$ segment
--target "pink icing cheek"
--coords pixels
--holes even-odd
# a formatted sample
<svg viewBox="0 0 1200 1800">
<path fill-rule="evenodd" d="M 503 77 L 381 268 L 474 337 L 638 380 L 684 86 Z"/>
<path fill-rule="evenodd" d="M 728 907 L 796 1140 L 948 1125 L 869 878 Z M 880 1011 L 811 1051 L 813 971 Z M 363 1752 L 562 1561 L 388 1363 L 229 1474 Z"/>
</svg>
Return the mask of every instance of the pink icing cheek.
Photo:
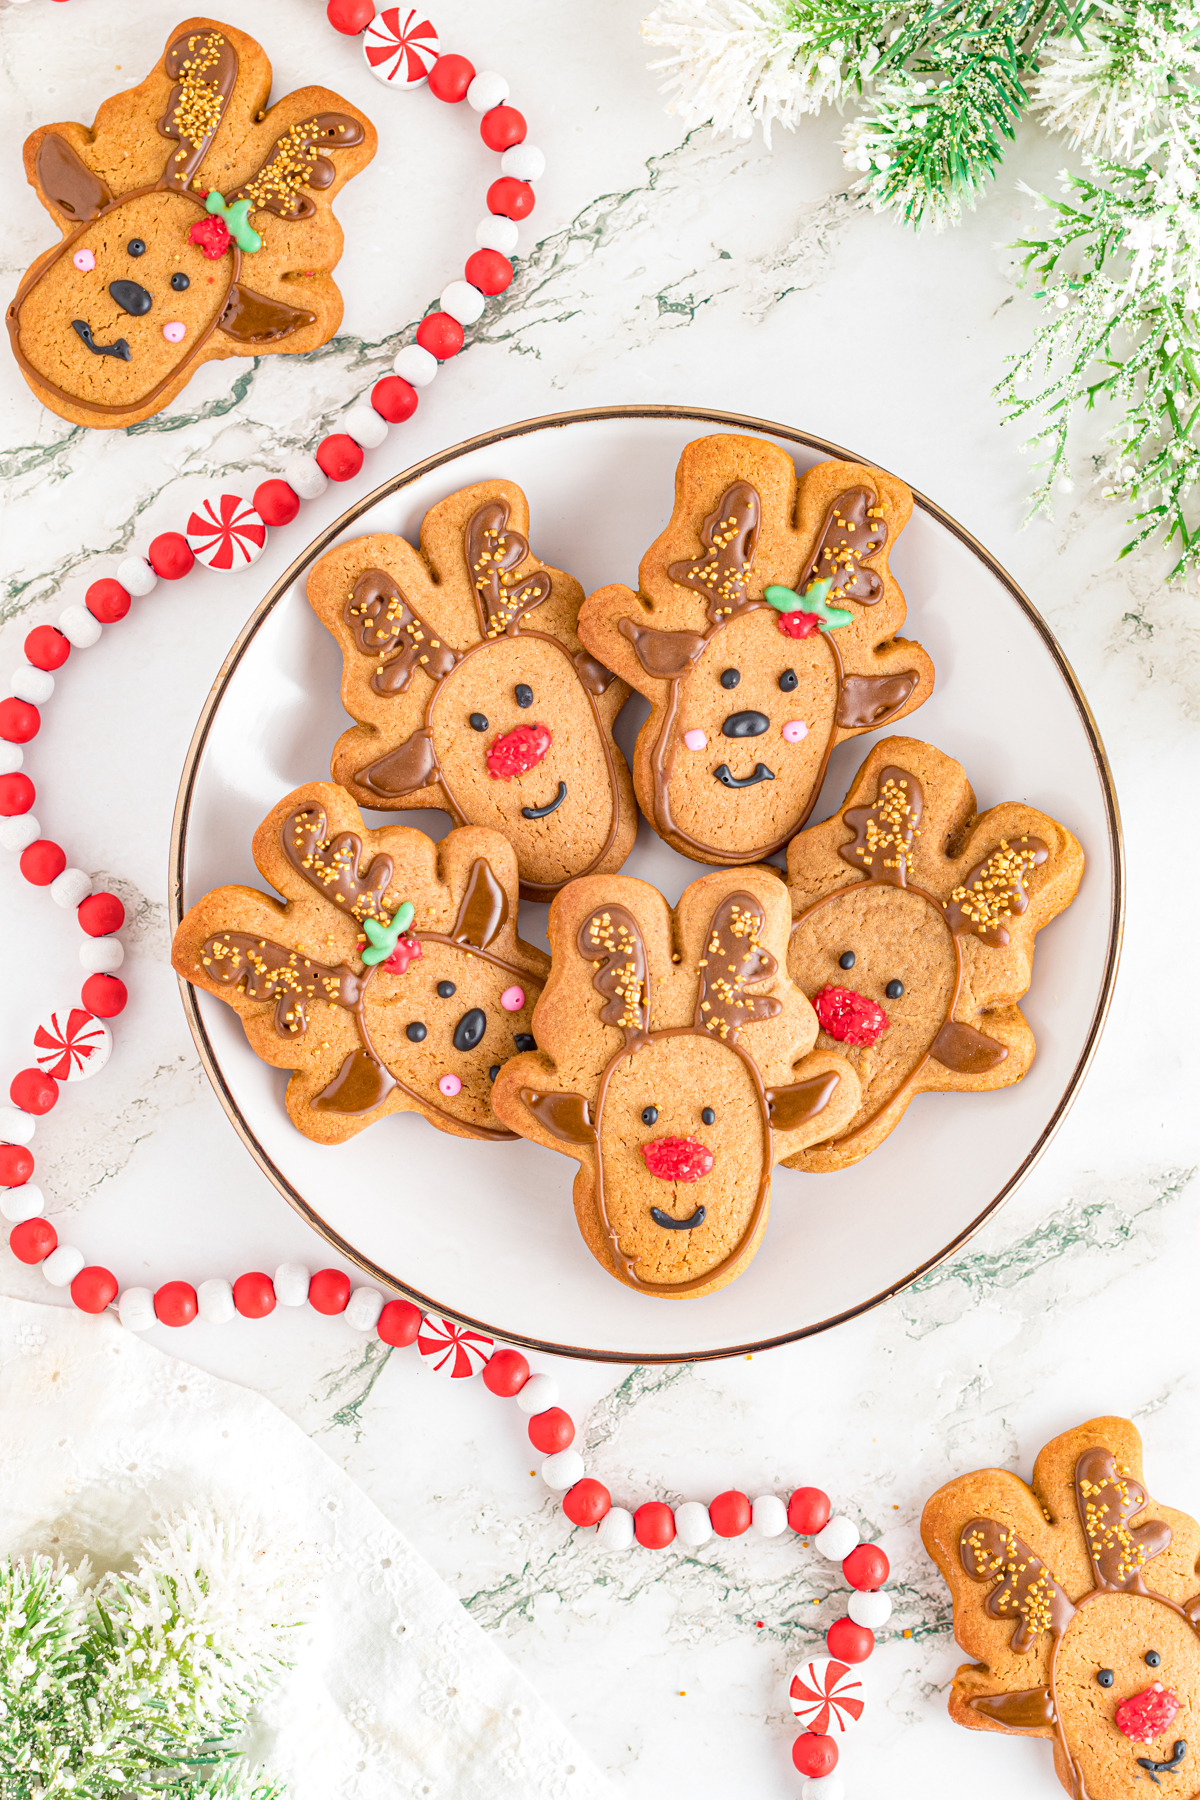
<svg viewBox="0 0 1200 1800">
<path fill-rule="evenodd" d="M 686 748 L 693 751 L 699 751 L 705 748 L 707 744 L 706 734 L 701 729 L 693 729 L 686 732 L 683 739 Z"/>
<path fill-rule="evenodd" d="M 446 1074 L 440 1078 L 438 1085 L 440 1092 L 447 1097 L 455 1097 L 461 1090 L 462 1084 L 460 1078 L 453 1074 Z"/>
<path fill-rule="evenodd" d="M 163 335 L 167 342 L 174 344 L 181 342 L 186 334 L 186 326 L 181 322 L 167 322 L 162 329 Z"/>
<path fill-rule="evenodd" d="M 72 260 L 77 270 L 85 273 L 93 271 L 95 267 L 95 258 L 93 252 L 87 249 L 80 249 L 74 253 Z"/>
<path fill-rule="evenodd" d="M 500 1003 L 503 1009 L 509 1012 L 517 1012 L 522 1008 L 525 1002 L 524 990 L 519 986 L 514 985 L 504 990 L 500 997 Z"/>
<path fill-rule="evenodd" d="M 808 735 L 808 727 L 805 722 L 798 720 L 793 720 L 785 723 L 782 728 L 782 736 L 788 743 L 796 743 L 801 741 Z"/>
</svg>

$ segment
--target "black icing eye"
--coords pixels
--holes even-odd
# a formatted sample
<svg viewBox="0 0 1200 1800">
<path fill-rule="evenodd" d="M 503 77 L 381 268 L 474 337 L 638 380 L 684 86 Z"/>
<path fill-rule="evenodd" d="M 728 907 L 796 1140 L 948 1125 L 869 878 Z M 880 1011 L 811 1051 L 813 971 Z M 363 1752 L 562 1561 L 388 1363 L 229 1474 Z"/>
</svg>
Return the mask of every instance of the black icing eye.
<svg viewBox="0 0 1200 1800">
<path fill-rule="evenodd" d="M 904 991 L 903 983 L 897 979 L 893 979 L 886 984 L 885 991 L 885 995 L 890 999 L 897 999 L 903 995 Z"/>
<path fill-rule="evenodd" d="M 853 969 L 856 959 L 854 951 L 845 951 L 839 958 L 839 967 L 845 970 Z"/>
<path fill-rule="evenodd" d="M 417 1043 L 421 1042 L 427 1037 L 427 1029 L 423 1022 L 412 1022 L 406 1028 L 406 1035 L 410 1041 Z"/>
<path fill-rule="evenodd" d="M 478 732 L 486 732 L 489 728 L 489 722 L 486 716 L 478 712 L 474 712 L 469 717 L 469 723 L 472 729 Z"/>
<path fill-rule="evenodd" d="M 652 1125 L 657 1122 L 659 1115 L 658 1109 L 655 1106 L 651 1105 L 643 1109 L 641 1116 L 642 1122 L 648 1125 Z"/>
<path fill-rule="evenodd" d="M 488 1072 L 489 1080 L 494 1083 L 501 1065 L 491 1065 Z"/>
<path fill-rule="evenodd" d="M 711 1126 L 715 1121 L 715 1111 L 710 1107 L 702 1108 L 701 1117 L 703 1124 Z"/>
<path fill-rule="evenodd" d="M 456 984 L 448 980 L 437 982 L 436 991 L 438 997 L 445 999 L 453 996 L 456 991 Z"/>
<path fill-rule="evenodd" d="M 187 289 L 190 285 L 190 278 L 183 271 L 178 271 L 171 276 L 170 285 L 174 291 L 181 292 Z"/>
<path fill-rule="evenodd" d="M 779 689 L 786 692 L 794 691 L 798 685 L 798 678 L 794 670 L 789 668 L 780 675 L 778 682 Z"/>
<path fill-rule="evenodd" d="M 533 690 L 526 684 L 518 684 L 514 690 L 514 695 L 517 705 L 524 709 L 530 707 L 533 702 Z"/>
<path fill-rule="evenodd" d="M 145 253 L 146 246 L 143 240 L 135 237 L 130 240 L 127 245 L 127 252 L 130 256 L 139 257 Z"/>
<path fill-rule="evenodd" d="M 454 1048 L 461 1052 L 469 1052 L 478 1047 L 486 1031 L 486 1013 L 481 1008 L 473 1008 L 463 1015 L 455 1028 L 452 1039 Z"/>
<path fill-rule="evenodd" d="M 720 685 L 727 690 L 735 688 L 740 682 L 740 672 L 734 668 L 728 668 L 721 673 L 720 680 Z"/>
<path fill-rule="evenodd" d="M 519 1052 L 528 1052 L 537 1048 L 536 1041 L 532 1035 L 527 1033 L 515 1033 L 514 1038 L 515 1049 Z"/>
<path fill-rule="evenodd" d="M 1114 1672 L 1110 1669 L 1102 1669 L 1097 1672 L 1096 1679 L 1099 1685 L 1104 1688 L 1112 1688 L 1114 1681 Z"/>
<path fill-rule="evenodd" d="M 1147 1665 L 1152 1668 L 1158 1668 L 1161 1663 L 1161 1654 L 1154 1650 L 1150 1650 L 1145 1655 L 1144 1660 Z"/>
</svg>

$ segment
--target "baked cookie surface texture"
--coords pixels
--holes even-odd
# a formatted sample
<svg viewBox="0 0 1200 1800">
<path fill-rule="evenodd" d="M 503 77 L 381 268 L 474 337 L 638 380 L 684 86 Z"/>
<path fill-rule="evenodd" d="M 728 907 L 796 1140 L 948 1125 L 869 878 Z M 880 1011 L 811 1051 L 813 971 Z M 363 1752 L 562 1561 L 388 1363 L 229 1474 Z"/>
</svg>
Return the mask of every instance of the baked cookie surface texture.
<svg viewBox="0 0 1200 1800">
<path fill-rule="evenodd" d="M 189 910 L 175 934 L 172 956 L 178 974 L 236 1009 L 251 1047 L 265 1063 L 294 1071 L 287 1089 L 287 1112 L 301 1133 L 319 1143 L 340 1143 L 393 1112 L 416 1111 L 450 1135 L 490 1140 L 512 1138 L 490 1109 L 491 1085 L 498 1067 L 515 1052 L 532 1048 L 531 1016 L 548 968 L 546 956 L 516 936 L 517 876 L 513 851 L 501 834 L 475 828 L 453 831 L 439 843 L 406 826 L 368 831 L 353 800 L 332 784 L 310 782 L 281 801 L 254 834 L 254 862 L 284 903 L 242 885 L 217 888 Z"/>
<path fill-rule="evenodd" d="M 550 912 L 551 975 L 533 1017 L 539 1051 L 517 1056 L 500 1071 L 492 1097 L 497 1115 L 521 1135 L 578 1160 L 574 1206 L 584 1240 L 603 1268 L 640 1293 L 673 1298 L 706 1294 L 728 1283 L 750 1263 L 766 1228 L 772 1163 L 846 1124 L 858 1105 L 858 1079 L 841 1055 L 813 1048 L 818 1028 L 811 1008 L 783 971 L 790 919 L 786 890 L 772 870 L 712 873 L 688 886 L 674 912 L 648 883 L 624 877 L 588 877 L 574 882 L 557 897 Z"/>
<path fill-rule="evenodd" d="M 948 1704 L 953 1720 L 970 1728 L 1052 1739 L 1056 1774 L 1072 1800 L 1140 1800 L 1154 1792 L 1191 1800 L 1200 1792 L 1200 1528 L 1191 1517 L 1153 1502 L 1143 1481 L 1141 1440 L 1135 1426 L 1122 1418 L 1095 1419 L 1052 1440 L 1036 1458 L 1031 1487 L 1007 1470 L 982 1470 L 951 1481 L 927 1501 L 922 1520 L 922 1540 L 952 1591 L 955 1640 L 975 1660 L 958 1669 Z"/>
<path fill-rule="evenodd" d="M 788 972 L 814 1004 L 822 1029 L 820 1041 L 851 1059 L 862 1083 L 861 1106 L 844 1132 L 791 1158 L 791 1167 L 830 1172 L 855 1163 L 885 1140 L 917 1093 L 934 1090 L 971 1092 L 1013 1085 L 1027 1072 L 1036 1050 L 1033 1035 L 1016 1002 L 1029 988 L 1036 933 L 1073 900 L 1084 870 L 1083 849 L 1067 829 L 1034 807 L 1003 802 L 980 816 L 963 767 L 932 746 L 903 737 L 877 744 L 858 772 L 840 811 L 798 836 L 788 849 L 788 881 L 795 918 L 788 958 Z"/>
<path fill-rule="evenodd" d="M 358 722 L 335 745 L 331 775 L 363 806 L 386 810 L 438 807 L 459 825 L 476 824 L 504 831 L 515 848 L 524 898 L 548 902 L 565 882 L 579 875 L 619 869 L 632 849 L 638 818 L 628 769 L 612 738 L 612 726 L 629 690 L 585 652 L 575 631 L 583 590 L 569 574 L 541 563 L 529 550 L 529 513 L 525 495 L 513 482 L 495 479 L 452 494 L 429 510 L 422 522 L 419 551 L 401 537 L 377 534 L 339 545 L 315 564 L 307 588 L 310 603 L 343 652 L 343 706 Z"/>
<path fill-rule="evenodd" d="M 172 400 L 207 359 L 311 350 L 331 339 L 341 320 L 343 302 L 330 274 L 341 254 L 342 232 L 332 214 L 333 197 L 374 155 L 377 135 L 365 115 L 324 87 L 305 87 L 268 107 L 272 68 L 260 46 L 243 32 L 207 18 L 193 18 L 175 28 L 157 65 L 141 84 L 102 103 L 91 131 L 76 122 L 41 126 L 25 142 L 25 175 L 63 235 L 59 245 L 36 259 L 6 314 L 12 348 L 30 389 L 56 414 L 76 424 L 114 429 L 147 419 Z"/>
<path fill-rule="evenodd" d="M 640 561 L 638 594 L 623 586 L 605 587 L 589 597 L 580 616 L 579 634 L 593 655 L 649 700 L 653 711 L 637 737 L 633 779 L 640 807 L 658 834 L 683 855 L 703 862 L 732 865 L 759 861 L 781 848 L 802 827 L 817 797 L 832 748 L 850 736 L 900 718 L 920 705 L 933 691 L 934 666 L 919 645 L 894 636 L 905 620 L 905 600 L 887 564 L 891 547 L 911 514 L 912 494 L 899 479 L 867 466 L 841 461 L 818 464 L 798 482 L 794 462 L 781 448 L 747 436 L 717 435 L 688 444 L 679 463 L 672 520 Z"/>
</svg>

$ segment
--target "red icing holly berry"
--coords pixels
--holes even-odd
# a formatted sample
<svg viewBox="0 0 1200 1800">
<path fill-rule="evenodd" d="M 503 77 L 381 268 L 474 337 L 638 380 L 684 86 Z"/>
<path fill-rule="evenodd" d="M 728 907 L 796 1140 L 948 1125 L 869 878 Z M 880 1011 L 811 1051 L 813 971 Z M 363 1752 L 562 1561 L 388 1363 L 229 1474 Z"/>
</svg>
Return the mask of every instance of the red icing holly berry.
<svg viewBox="0 0 1200 1800">
<path fill-rule="evenodd" d="M 1173 1692 L 1156 1683 L 1152 1687 L 1127 1699 L 1116 1709 L 1115 1722 L 1119 1730 L 1129 1739 L 1138 1743 L 1150 1743 L 1169 1727 L 1179 1711 L 1179 1701 Z"/>
<path fill-rule="evenodd" d="M 886 1013 L 876 1003 L 854 991 L 838 986 L 828 985 L 813 998 L 813 1004 L 822 1030 L 837 1041 L 857 1047 L 874 1045 L 888 1027 L 889 1022 Z"/>
<path fill-rule="evenodd" d="M 394 950 L 384 962 L 382 966 L 384 970 L 403 975 L 410 963 L 421 960 L 423 954 L 420 942 L 415 939 L 402 937 L 398 940 Z"/>
<path fill-rule="evenodd" d="M 232 242 L 231 236 L 223 220 L 215 215 L 208 215 L 191 225 L 188 234 L 188 241 L 199 246 L 207 259 L 216 260 L 227 252 Z"/>
<path fill-rule="evenodd" d="M 641 1149 L 648 1172 L 661 1179 L 693 1182 L 708 1174 L 712 1169 L 714 1161 L 713 1153 L 698 1141 L 692 1138 L 667 1137 L 642 1145 Z"/>
<path fill-rule="evenodd" d="M 489 776 L 507 781 L 534 768 L 547 754 L 552 742 L 552 734 L 547 726 L 540 724 L 522 725 L 496 739 L 485 754 Z"/>
<path fill-rule="evenodd" d="M 798 610 L 777 615 L 777 626 L 780 632 L 792 639 L 799 640 L 805 639 L 819 633 L 819 619 L 815 613 Z"/>
</svg>

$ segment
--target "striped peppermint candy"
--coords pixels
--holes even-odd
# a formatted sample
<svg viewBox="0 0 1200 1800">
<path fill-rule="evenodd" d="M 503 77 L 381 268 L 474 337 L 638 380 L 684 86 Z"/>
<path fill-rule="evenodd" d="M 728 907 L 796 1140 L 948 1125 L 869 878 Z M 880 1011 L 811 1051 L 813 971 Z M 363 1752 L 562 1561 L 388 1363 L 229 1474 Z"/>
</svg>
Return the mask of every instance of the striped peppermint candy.
<svg viewBox="0 0 1200 1800">
<path fill-rule="evenodd" d="M 256 562 L 265 547 L 266 527 L 260 515 L 250 502 L 238 495 L 225 493 L 214 499 L 206 498 L 189 517 L 185 533 L 189 545 L 198 561 L 212 569 L 223 572 L 243 570 Z"/>
<path fill-rule="evenodd" d="M 439 54 L 439 40 L 433 23 L 413 9 L 404 14 L 400 8 L 392 7 L 379 13 L 363 35 L 363 51 L 370 72 L 381 82 L 398 90 L 411 91 L 426 85 L 429 73 Z"/>
<path fill-rule="evenodd" d="M 37 1026 L 34 1036 L 36 1062 L 42 1070 L 61 1083 L 85 1079 L 98 1072 L 108 1060 L 112 1046 L 112 1035 L 107 1025 L 83 1008 L 64 1008 L 51 1014 L 47 1023 Z"/>
<path fill-rule="evenodd" d="M 494 1347 L 494 1339 L 464 1327 L 449 1319 L 427 1316 L 422 1322 L 416 1342 L 419 1353 L 427 1365 L 446 1378 L 455 1380 L 469 1378 L 479 1373 L 488 1361 Z"/>
<path fill-rule="evenodd" d="M 809 1731 L 819 1735 L 841 1736 L 858 1723 L 864 1710 L 863 1685 L 851 1667 L 833 1658 L 825 1657 L 811 1660 L 799 1666 L 793 1675 L 789 1690 L 790 1703 L 797 1721 Z"/>
</svg>

